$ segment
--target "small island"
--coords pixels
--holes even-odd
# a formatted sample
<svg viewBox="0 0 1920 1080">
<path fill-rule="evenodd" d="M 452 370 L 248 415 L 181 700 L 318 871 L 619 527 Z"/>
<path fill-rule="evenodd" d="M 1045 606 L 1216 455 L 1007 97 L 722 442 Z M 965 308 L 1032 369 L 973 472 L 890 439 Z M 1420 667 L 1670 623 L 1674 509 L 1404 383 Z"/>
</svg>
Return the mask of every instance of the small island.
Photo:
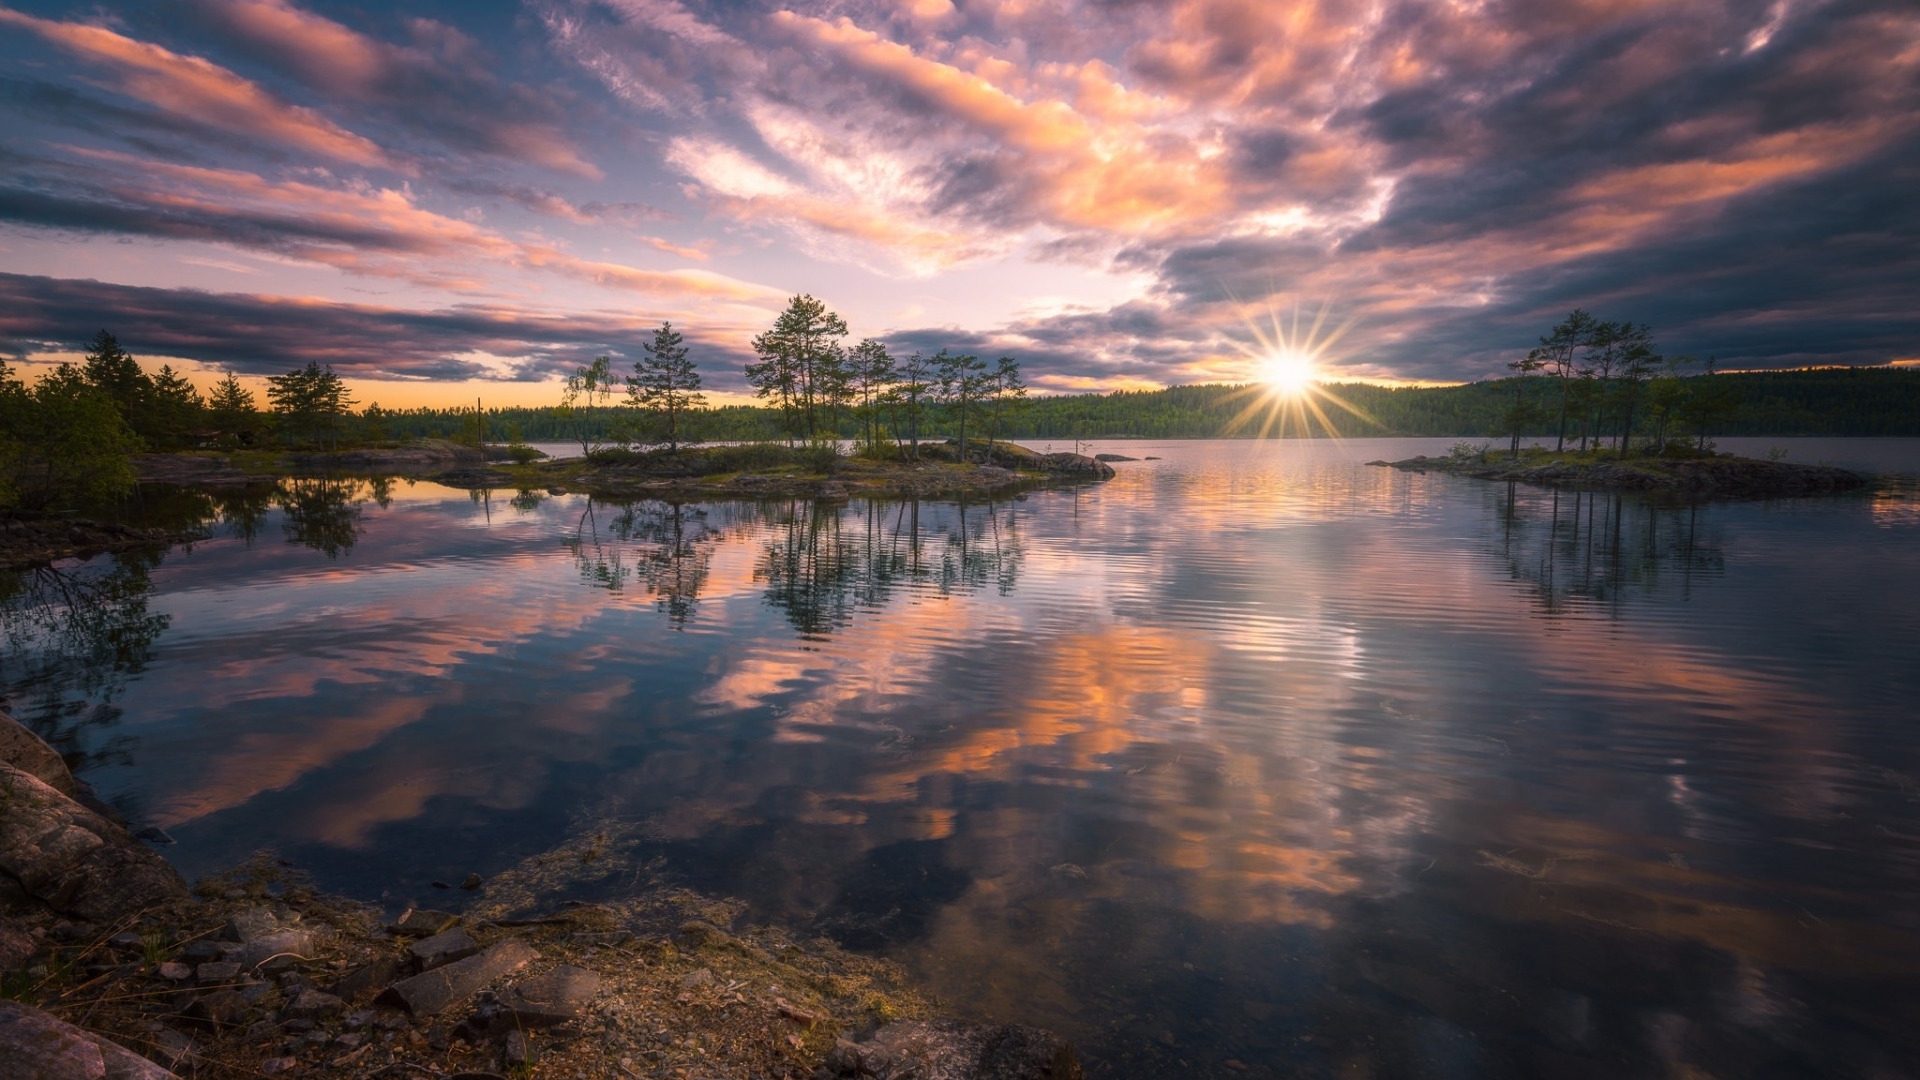
<svg viewBox="0 0 1920 1080">
<path fill-rule="evenodd" d="M 1418 456 L 1396 462 L 1375 461 L 1368 464 L 1419 473 L 1438 472 L 1481 479 L 1587 490 L 1662 492 L 1697 498 L 1756 498 L 1824 494 L 1858 489 L 1872 482 L 1868 476 L 1836 467 L 1754 459 L 1705 451 L 1670 451 L 1662 454 L 1636 453 L 1625 456 L 1614 450 L 1550 450 L 1534 446 L 1514 452 L 1479 449 L 1463 444 L 1445 457 Z"/>
</svg>

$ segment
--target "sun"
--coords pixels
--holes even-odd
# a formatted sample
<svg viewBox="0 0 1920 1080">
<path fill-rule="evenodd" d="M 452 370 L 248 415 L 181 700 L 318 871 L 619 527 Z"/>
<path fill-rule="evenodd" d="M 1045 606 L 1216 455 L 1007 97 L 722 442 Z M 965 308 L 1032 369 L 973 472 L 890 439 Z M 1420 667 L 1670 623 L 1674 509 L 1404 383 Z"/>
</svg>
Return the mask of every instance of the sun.
<svg viewBox="0 0 1920 1080">
<path fill-rule="evenodd" d="M 1352 319 L 1323 334 L 1332 304 L 1323 305 L 1318 315 L 1303 328 L 1299 306 L 1295 306 L 1290 320 L 1283 320 L 1273 298 L 1268 298 L 1264 320 L 1250 311 L 1243 315 L 1248 340 L 1227 339 L 1231 346 L 1249 361 L 1246 369 L 1253 378 L 1236 396 L 1245 396 L 1246 403 L 1226 426 L 1231 433 L 1249 432 L 1259 437 L 1313 437 L 1317 432 L 1335 438 L 1351 421 L 1337 420 L 1337 413 L 1350 414 L 1363 430 L 1380 426 L 1337 392 L 1339 388 L 1322 382 L 1322 364 L 1334 356 L 1333 369 L 1340 366 L 1331 350 L 1353 324 Z"/>
<path fill-rule="evenodd" d="M 1311 354 L 1287 347 L 1267 350 L 1258 362 L 1258 376 L 1260 381 L 1282 397 L 1297 397 L 1306 393 L 1316 380 L 1317 375 Z"/>
</svg>

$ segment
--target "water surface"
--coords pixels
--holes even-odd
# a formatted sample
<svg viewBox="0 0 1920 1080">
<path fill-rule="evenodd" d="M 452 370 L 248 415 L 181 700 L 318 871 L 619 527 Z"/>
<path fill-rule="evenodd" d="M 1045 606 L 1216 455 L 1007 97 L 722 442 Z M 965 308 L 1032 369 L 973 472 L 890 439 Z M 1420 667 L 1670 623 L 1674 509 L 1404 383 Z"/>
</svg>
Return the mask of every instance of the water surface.
<svg viewBox="0 0 1920 1080">
<path fill-rule="evenodd" d="M 563 844 L 596 852 L 565 884 L 581 897 L 667 880 L 744 898 L 754 912 L 901 959 L 962 1012 L 1052 1026 L 1076 1040 L 1094 1076 L 1910 1075 L 1920 1047 L 1920 740 L 1912 703 L 1920 689 L 1920 509 L 1909 485 L 1831 499 L 1682 505 L 1397 473 L 1361 463 L 1444 449 L 1452 440 L 1114 443 L 1133 457 L 1107 485 L 992 502 L 596 504 L 580 497 L 317 480 L 195 511 L 224 517 L 213 538 L 144 562 L 103 560 L 13 582 L 4 677 L 20 716 L 54 738 L 105 797 L 179 841 L 166 851 L 191 876 L 271 845 L 335 889 L 389 904 L 459 902 L 428 882 L 500 874 Z M 1798 440 L 1787 458 L 1915 472 L 1920 443 Z"/>
</svg>

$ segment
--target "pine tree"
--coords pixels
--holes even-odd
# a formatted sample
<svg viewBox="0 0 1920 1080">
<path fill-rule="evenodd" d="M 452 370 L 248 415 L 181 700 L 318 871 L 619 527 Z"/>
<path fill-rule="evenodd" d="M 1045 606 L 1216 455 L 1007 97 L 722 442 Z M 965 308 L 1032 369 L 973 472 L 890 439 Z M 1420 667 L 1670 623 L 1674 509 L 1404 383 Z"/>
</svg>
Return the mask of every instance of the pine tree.
<svg viewBox="0 0 1920 1080">
<path fill-rule="evenodd" d="M 951 354 L 943 348 L 933 358 L 939 400 L 958 425 L 958 461 L 963 464 L 967 461 L 966 433 L 969 419 L 979 410 L 980 402 L 990 380 L 984 361 L 972 354 Z"/>
<path fill-rule="evenodd" d="M 207 403 L 208 417 L 211 424 L 224 438 L 240 444 L 251 444 L 261 425 L 254 394 L 242 385 L 231 371 L 214 386 Z"/>
<path fill-rule="evenodd" d="M 881 438 L 880 411 L 887 402 L 896 377 L 895 363 L 882 343 L 873 339 L 864 339 L 852 350 L 849 361 L 859 404 L 858 411 L 863 442 L 868 454 L 878 455 Z"/>
<path fill-rule="evenodd" d="M 85 356 L 82 374 L 85 381 L 106 396 L 116 408 L 125 424 L 137 434 L 144 436 L 151 425 L 149 416 L 153 393 L 153 384 L 134 358 L 122 348 L 113 334 L 104 329 L 98 332 Z"/>
<path fill-rule="evenodd" d="M 1003 355 L 998 359 L 996 368 L 988 375 L 987 391 L 992 406 L 986 462 L 992 464 L 994 442 L 1000 429 L 1003 412 L 1009 412 L 1025 403 L 1027 389 L 1020 377 L 1020 365 L 1014 357 Z"/>
<path fill-rule="evenodd" d="M 149 441 L 158 446 L 172 448 L 184 447 L 191 444 L 205 417 L 205 405 L 197 389 L 168 365 L 163 365 L 159 373 L 152 378 L 147 420 Z"/>
<path fill-rule="evenodd" d="M 650 343 L 643 344 L 643 356 L 635 362 L 635 373 L 626 379 L 630 404 L 664 418 L 669 451 L 677 451 L 680 420 L 687 411 L 705 405 L 704 395 L 700 394 L 701 378 L 696 366 L 690 359 L 681 334 L 672 329 L 669 322 L 663 322 Z"/>
<path fill-rule="evenodd" d="M 771 330 L 755 337 L 751 343 L 761 363 L 746 365 L 746 378 L 760 397 L 777 399 L 791 434 L 803 433 L 810 442 L 818 437 L 820 412 L 837 408 L 844 400 L 843 366 L 838 341 L 849 332 L 844 320 L 811 295 L 793 296 Z"/>
</svg>

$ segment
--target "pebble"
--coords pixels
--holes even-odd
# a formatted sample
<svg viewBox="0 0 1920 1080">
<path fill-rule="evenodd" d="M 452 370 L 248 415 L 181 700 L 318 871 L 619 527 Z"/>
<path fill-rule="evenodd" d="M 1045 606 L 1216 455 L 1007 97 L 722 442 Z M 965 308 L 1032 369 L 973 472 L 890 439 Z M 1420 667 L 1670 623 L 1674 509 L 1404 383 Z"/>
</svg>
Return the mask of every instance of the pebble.
<svg viewBox="0 0 1920 1080">
<path fill-rule="evenodd" d="M 192 966 L 184 963 L 169 961 L 159 965 L 157 973 L 161 979 L 172 982 L 184 981 L 194 976 L 194 970 Z"/>
<path fill-rule="evenodd" d="M 269 1076 L 290 1070 L 298 1064 L 297 1058 L 291 1057 L 276 1057 L 263 1060 L 258 1067 L 260 1074 Z"/>
<path fill-rule="evenodd" d="M 714 981 L 713 973 L 707 968 L 701 968 L 683 977 L 681 984 L 684 989 L 691 989 L 712 985 Z"/>
</svg>

